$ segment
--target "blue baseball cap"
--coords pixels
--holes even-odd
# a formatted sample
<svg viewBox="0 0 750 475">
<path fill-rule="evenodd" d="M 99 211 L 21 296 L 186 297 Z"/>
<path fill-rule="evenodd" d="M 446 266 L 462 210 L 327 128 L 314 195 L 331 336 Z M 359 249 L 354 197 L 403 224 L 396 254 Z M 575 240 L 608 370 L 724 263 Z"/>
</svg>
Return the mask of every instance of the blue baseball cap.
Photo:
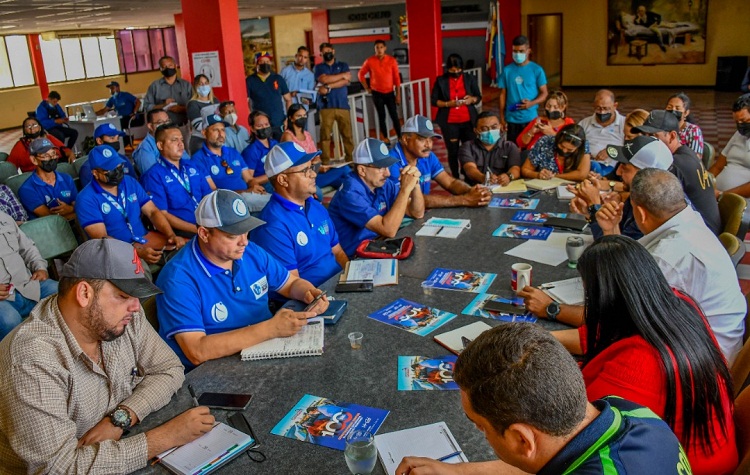
<svg viewBox="0 0 750 475">
<path fill-rule="evenodd" d="M 204 129 L 209 127 L 215 124 L 220 123 L 224 124 L 226 126 L 228 125 L 220 115 L 214 113 L 206 116 L 203 121 L 203 125 Z"/>
<path fill-rule="evenodd" d="M 377 139 L 371 138 L 366 138 L 358 144 L 353 153 L 353 161 L 357 164 L 367 165 L 378 168 L 384 168 L 389 167 L 398 161 L 398 159 L 389 155 L 388 147 L 385 143 Z"/>
<path fill-rule="evenodd" d="M 277 144 L 272 148 L 266 156 L 264 164 L 264 169 L 268 178 L 277 175 L 288 169 L 305 163 L 310 161 L 323 152 L 317 150 L 312 153 L 308 153 L 297 143 L 290 141 Z"/>
<path fill-rule="evenodd" d="M 95 147 L 90 151 L 88 161 L 92 170 L 97 169 L 108 171 L 112 170 L 121 164 L 126 163 L 115 150 L 111 146 L 103 144 Z"/>
<path fill-rule="evenodd" d="M 100 125 L 95 129 L 94 136 L 95 139 L 104 136 L 125 136 L 126 134 L 120 130 L 115 127 L 112 123 L 105 123 Z"/>
</svg>

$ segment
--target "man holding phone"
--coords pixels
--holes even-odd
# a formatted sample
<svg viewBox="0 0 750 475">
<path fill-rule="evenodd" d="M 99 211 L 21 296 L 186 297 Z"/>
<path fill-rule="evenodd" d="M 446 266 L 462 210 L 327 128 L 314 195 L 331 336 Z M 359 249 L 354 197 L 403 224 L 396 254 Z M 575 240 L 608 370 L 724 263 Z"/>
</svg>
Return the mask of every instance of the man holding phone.
<svg viewBox="0 0 750 475">
<path fill-rule="evenodd" d="M 59 158 L 59 151 L 48 138 L 37 138 L 32 141 L 29 148 L 31 161 L 36 165 L 36 171 L 21 186 L 18 194 L 22 204 L 32 218 L 47 216 L 53 214 L 59 215 L 66 219 L 75 219 L 74 205 L 77 195 L 77 189 L 71 176 L 56 171 Z"/>
<path fill-rule="evenodd" d="M 206 361 L 235 354 L 246 348 L 270 339 L 295 335 L 306 324 L 308 319 L 326 310 L 329 302 L 323 297 L 310 312 L 297 312 L 282 308 L 273 316 L 268 307 L 269 291 L 275 291 L 284 297 L 310 303 L 321 293 L 313 284 L 292 274 L 280 263 L 255 244 L 248 242 L 247 233 L 265 222 L 251 216 L 242 196 L 232 191 L 221 189 L 204 196 L 195 213 L 198 232 L 185 248 L 164 266 L 156 282 L 164 290 L 164 294 L 157 296 L 157 305 L 160 335 L 178 355 L 187 368 L 192 368 Z"/>
</svg>

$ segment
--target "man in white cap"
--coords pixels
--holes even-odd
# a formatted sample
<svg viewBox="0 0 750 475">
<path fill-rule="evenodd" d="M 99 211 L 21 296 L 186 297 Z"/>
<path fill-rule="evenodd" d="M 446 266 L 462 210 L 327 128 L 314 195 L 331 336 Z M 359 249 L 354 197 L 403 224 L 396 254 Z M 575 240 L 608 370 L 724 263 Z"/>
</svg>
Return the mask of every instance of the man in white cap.
<svg viewBox="0 0 750 475">
<path fill-rule="evenodd" d="M 146 467 L 148 460 L 164 451 L 191 441 L 211 430 L 214 420 L 207 407 L 191 408 L 173 419 L 144 433 L 124 438 L 123 433 L 166 404 L 184 381 L 183 366 L 146 320 L 139 300 L 161 292 L 146 277 L 141 260 L 130 245 L 117 240 L 99 239 L 86 242 L 74 252 L 62 271 L 59 294 L 45 299 L 37 305 L 28 319 L 0 343 L 0 427 L 0 458 L 7 473 L 72 473 L 82 471 L 97 473 L 127 473 Z"/>
<path fill-rule="evenodd" d="M 337 230 L 342 247 L 347 255 L 352 256 L 360 242 L 380 236 L 395 237 L 405 215 L 418 219 L 424 217 L 425 199 L 419 186 L 420 172 L 414 165 L 407 165 L 400 170 L 400 178 L 396 180 L 389 180 L 390 172 L 389 168 L 396 163 L 397 159 L 389 155 L 387 146 L 377 139 L 367 138 L 356 147 L 353 154 L 354 172 L 348 175 L 341 188 L 334 196 L 329 206 L 328 210 Z"/>
<path fill-rule="evenodd" d="M 243 198 L 233 191 L 220 189 L 205 196 L 195 212 L 198 233 L 187 246 L 165 265 L 156 282 L 165 292 L 157 297 L 157 305 L 160 335 L 177 354 L 187 368 L 192 368 L 206 361 L 238 353 L 243 349 L 274 338 L 292 336 L 306 324 L 307 319 L 327 309 L 329 303 L 323 297 L 310 312 L 294 312 L 288 309 L 281 309 L 273 316 L 268 307 L 269 291 L 277 292 L 284 297 L 310 303 L 322 292 L 310 283 L 292 274 L 260 247 L 248 242 L 247 233 L 265 222 L 251 216 Z"/>
<path fill-rule="evenodd" d="M 253 230 L 251 236 L 251 241 L 259 245 L 275 258 L 293 274 L 303 278 L 318 286 L 340 272 L 348 261 L 328 212 L 324 206 L 315 199 L 317 170 L 320 165 L 312 162 L 321 152 L 307 153 L 296 142 L 284 142 L 273 147 L 266 157 L 264 167 L 274 191 L 269 202 L 259 216 L 268 223 Z"/>
<path fill-rule="evenodd" d="M 426 208 L 438 208 L 467 206 L 472 207 L 488 206 L 492 195 L 488 189 L 480 185 L 472 187 L 463 181 L 455 178 L 447 173 L 437 157 L 432 151 L 432 142 L 435 137 L 442 138 L 439 134 L 435 133 L 432 121 L 422 115 L 417 115 L 407 120 L 402 129 L 402 134 L 398 142 L 389 153 L 398 160 L 390 167 L 390 180 L 398 182 L 401 171 L 406 166 L 416 167 L 420 173 L 420 186 L 424 199 Z M 442 187 L 451 195 L 431 194 L 431 180 L 435 181 Z"/>
</svg>

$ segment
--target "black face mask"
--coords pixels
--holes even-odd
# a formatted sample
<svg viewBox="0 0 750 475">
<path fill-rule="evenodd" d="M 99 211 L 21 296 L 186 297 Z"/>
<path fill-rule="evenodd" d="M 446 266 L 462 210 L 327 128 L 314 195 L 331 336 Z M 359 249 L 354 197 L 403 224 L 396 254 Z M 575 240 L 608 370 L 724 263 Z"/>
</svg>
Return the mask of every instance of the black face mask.
<svg viewBox="0 0 750 475">
<path fill-rule="evenodd" d="M 111 147 L 116 151 L 119 151 L 120 149 L 120 144 L 119 140 L 111 143 L 109 143 L 105 142 L 105 144 Z"/>
<path fill-rule="evenodd" d="M 670 113 L 677 117 L 678 121 L 679 121 L 682 119 L 683 115 L 683 111 L 673 110 L 669 110 L 671 111 L 666 111 Z"/>
<path fill-rule="evenodd" d="M 265 63 L 263 64 L 258 65 L 258 71 L 262 74 L 269 74 L 271 71 L 271 65 Z"/>
<path fill-rule="evenodd" d="M 557 155 L 565 158 L 569 158 L 570 157 L 577 152 L 577 150 L 569 151 L 571 152 L 566 152 L 561 149 L 558 146 L 556 149 L 556 153 Z"/>
<path fill-rule="evenodd" d="M 599 123 L 605 123 L 608 122 L 612 117 L 612 113 L 595 113 L 596 117 Z"/>
<path fill-rule="evenodd" d="M 302 118 L 295 119 L 293 123 L 298 127 L 304 129 L 306 126 L 307 122 L 307 118 L 305 117 L 300 117 Z"/>
<path fill-rule="evenodd" d="M 747 138 L 750 138 L 750 123 L 737 123 L 737 129 L 740 134 Z"/>
<path fill-rule="evenodd" d="M 265 128 L 257 129 L 255 131 L 255 135 L 260 139 L 264 140 L 270 138 L 272 134 L 272 130 L 270 126 Z"/>
<path fill-rule="evenodd" d="M 545 113 L 548 118 L 553 120 L 557 120 L 562 118 L 562 112 L 560 111 L 551 111 L 545 110 Z"/>
<path fill-rule="evenodd" d="M 119 166 L 105 173 L 106 178 L 105 185 L 110 186 L 118 186 L 123 181 L 125 173 L 124 170 L 124 166 Z"/>
<path fill-rule="evenodd" d="M 175 68 L 166 68 L 161 71 L 161 72 L 163 76 L 168 78 L 176 75 L 177 71 Z"/>
<path fill-rule="evenodd" d="M 58 164 L 58 160 L 56 159 L 50 159 L 52 160 L 41 161 L 39 164 L 39 168 L 45 172 L 54 172 L 56 169 Z"/>
<path fill-rule="evenodd" d="M 41 130 L 38 131 L 33 133 L 26 133 L 25 132 L 24 137 L 29 139 L 33 139 L 37 138 L 41 136 Z"/>
<path fill-rule="evenodd" d="M 456 72 L 449 72 L 449 76 L 455 78 L 457 78 L 461 76 L 462 74 L 462 72 L 460 71 Z"/>
<path fill-rule="evenodd" d="M 333 60 L 334 58 L 334 54 L 331 52 L 325 52 L 327 53 L 323 53 L 323 58 L 325 62 L 329 62 Z"/>
</svg>

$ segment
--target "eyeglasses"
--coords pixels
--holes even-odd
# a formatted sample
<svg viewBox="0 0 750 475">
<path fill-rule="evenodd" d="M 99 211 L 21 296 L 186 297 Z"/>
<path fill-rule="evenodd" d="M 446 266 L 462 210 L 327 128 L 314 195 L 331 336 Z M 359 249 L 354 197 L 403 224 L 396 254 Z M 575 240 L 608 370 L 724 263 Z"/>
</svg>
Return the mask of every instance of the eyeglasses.
<svg viewBox="0 0 750 475">
<path fill-rule="evenodd" d="M 55 151 L 51 153 L 47 153 L 43 155 L 37 155 L 38 159 L 42 161 L 46 161 L 58 159 L 60 158 L 59 152 Z"/>
<path fill-rule="evenodd" d="M 31 129 L 38 128 L 41 126 L 38 124 L 30 124 L 23 127 L 26 129 Z"/>
<path fill-rule="evenodd" d="M 284 173 L 289 174 L 302 173 L 308 178 L 312 178 L 314 175 L 309 172 L 313 172 L 316 176 L 318 174 L 321 164 L 322 163 L 318 162 L 298 171 L 288 171 Z"/>
<path fill-rule="evenodd" d="M 234 172 L 235 171 L 231 168 L 226 160 L 222 160 L 221 162 L 221 166 L 225 167 L 225 171 L 227 175 L 232 175 Z"/>
<path fill-rule="evenodd" d="M 569 142 L 576 147 L 578 147 L 582 144 L 583 140 L 579 137 L 569 132 L 565 132 L 561 135 L 563 136 L 563 141 L 565 141 Z"/>
</svg>

